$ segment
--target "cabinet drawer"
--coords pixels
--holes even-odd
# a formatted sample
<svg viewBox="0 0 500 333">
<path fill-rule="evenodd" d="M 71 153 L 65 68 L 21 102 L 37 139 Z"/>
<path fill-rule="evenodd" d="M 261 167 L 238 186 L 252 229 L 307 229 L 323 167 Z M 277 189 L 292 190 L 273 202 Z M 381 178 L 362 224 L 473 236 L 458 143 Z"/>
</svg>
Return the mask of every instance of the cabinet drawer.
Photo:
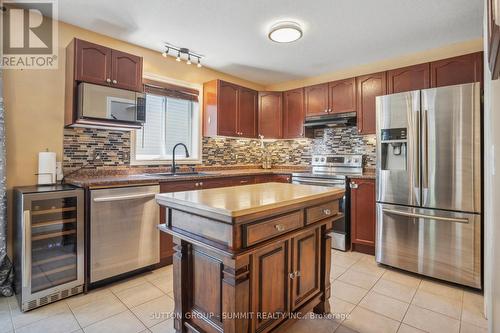
<svg viewBox="0 0 500 333">
<path fill-rule="evenodd" d="M 264 222 L 256 223 L 243 226 L 243 242 L 245 246 L 249 246 L 285 233 L 303 226 L 303 215 L 302 211 L 298 211 L 270 219 Z"/>
<path fill-rule="evenodd" d="M 310 224 L 319 221 L 328 217 L 336 215 L 339 211 L 339 202 L 338 200 L 326 203 L 316 206 L 312 207 L 306 209 L 306 224 Z"/>
</svg>

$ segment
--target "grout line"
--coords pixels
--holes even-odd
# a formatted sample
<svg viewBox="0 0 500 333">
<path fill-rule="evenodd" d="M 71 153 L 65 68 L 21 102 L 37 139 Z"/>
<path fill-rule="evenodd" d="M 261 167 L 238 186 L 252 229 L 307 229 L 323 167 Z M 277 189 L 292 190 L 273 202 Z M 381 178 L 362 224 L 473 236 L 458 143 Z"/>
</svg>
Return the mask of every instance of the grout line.
<svg viewBox="0 0 500 333">
<path fill-rule="evenodd" d="M 420 279 L 419 283 L 406 310 L 404 315 L 403 315 L 402 319 L 398 328 L 398 332 L 404 320 L 409 310 L 409 309 L 412 305 L 414 299 L 422 283 L 423 279 Z M 405 325 L 412 326 L 410 325 L 409 325 L 405 323 Z M 417 329 L 419 329 L 418 327 Z"/>
</svg>

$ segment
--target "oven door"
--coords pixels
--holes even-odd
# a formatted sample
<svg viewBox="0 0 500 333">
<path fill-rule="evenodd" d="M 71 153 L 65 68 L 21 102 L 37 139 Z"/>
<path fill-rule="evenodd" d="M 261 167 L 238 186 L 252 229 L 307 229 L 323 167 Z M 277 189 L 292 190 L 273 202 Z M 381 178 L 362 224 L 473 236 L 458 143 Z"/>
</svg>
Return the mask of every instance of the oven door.
<svg viewBox="0 0 500 333">
<path fill-rule="evenodd" d="M 334 223 L 333 230 L 331 234 L 332 240 L 332 248 L 344 251 L 348 250 L 350 246 L 350 238 L 349 215 L 348 217 L 349 210 L 347 206 L 348 201 L 347 198 L 347 190 L 339 203 L 340 207 L 339 208 L 340 212 L 344 214 L 343 218 L 338 220 Z M 332 187 L 346 189 L 346 184 L 345 179 L 338 179 L 324 178 L 305 176 L 292 176 L 292 184 L 310 185 Z"/>
</svg>

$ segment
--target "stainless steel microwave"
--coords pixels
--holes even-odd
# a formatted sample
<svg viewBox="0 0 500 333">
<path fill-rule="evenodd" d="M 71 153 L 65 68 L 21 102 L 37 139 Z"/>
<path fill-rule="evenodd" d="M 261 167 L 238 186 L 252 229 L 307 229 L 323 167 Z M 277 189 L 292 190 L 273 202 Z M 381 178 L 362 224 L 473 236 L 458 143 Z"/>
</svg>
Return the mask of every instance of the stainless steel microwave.
<svg viewBox="0 0 500 333">
<path fill-rule="evenodd" d="M 109 122 L 120 124 L 142 124 L 146 121 L 145 102 L 145 94 L 127 90 L 81 82 L 78 86 L 78 112 L 79 118 L 93 120 L 102 120 Z"/>
</svg>

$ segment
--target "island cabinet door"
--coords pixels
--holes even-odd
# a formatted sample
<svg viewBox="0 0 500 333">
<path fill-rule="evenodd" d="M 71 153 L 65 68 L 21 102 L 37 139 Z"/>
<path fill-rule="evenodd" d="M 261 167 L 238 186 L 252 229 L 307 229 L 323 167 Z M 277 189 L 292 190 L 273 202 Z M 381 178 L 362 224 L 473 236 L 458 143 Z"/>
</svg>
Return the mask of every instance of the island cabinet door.
<svg viewBox="0 0 500 333">
<path fill-rule="evenodd" d="M 320 235 L 319 228 L 304 232 L 292 239 L 292 272 L 291 278 L 292 284 L 291 303 L 292 311 L 294 311 L 303 304 L 320 291 Z"/>
<path fill-rule="evenodd" d="M 254 312 L 252 332 L 267 332 L 284 320 L 284 315 L 288 312 L 289 306 L 289 280 L 290 266 L 289 241 L 286 240 L 267 246 L 253 254 L 252 265 L 252 311 Z"/>
</svg>

